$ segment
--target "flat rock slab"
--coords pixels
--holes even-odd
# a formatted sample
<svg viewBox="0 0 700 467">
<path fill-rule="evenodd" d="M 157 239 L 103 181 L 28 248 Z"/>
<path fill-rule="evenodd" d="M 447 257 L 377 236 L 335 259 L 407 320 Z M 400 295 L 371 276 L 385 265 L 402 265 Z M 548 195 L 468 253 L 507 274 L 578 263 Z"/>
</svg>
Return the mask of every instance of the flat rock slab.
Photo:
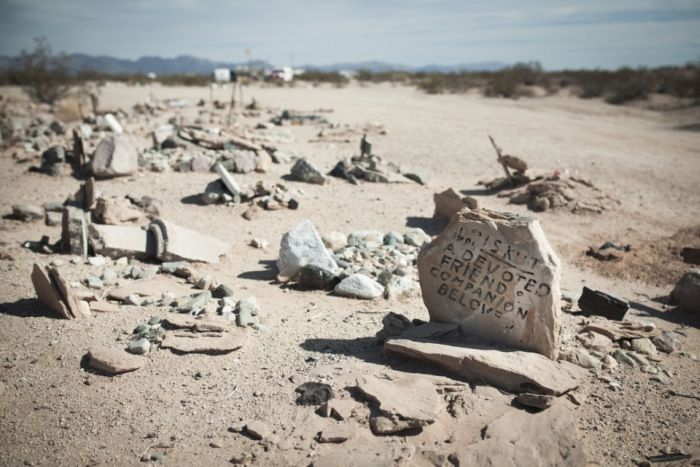
<svg viewBox="0 0 700 467">
<path fill-rule="evenodd" d="M 198 232 L 178 225 L 172 222 L 161 219 L 156 219 L 150 224 L 148 229 L 155 237 L 156 257 L 162 261 L 176 261 L 183 260 L 214 263 L 219 263 L 219 257 L 225 254 L 231 248 L 228 244 L 210 236 Z"/>
<path fill-rule="evenodd" d="M 509 347 L 538 352 L 555 360 L 558 356 L 561 326 L 560 293 L 560 261 L 548 243 L 537 219 L 483 209 L 471 210 L 465 209 L 454 215 L 445 230 L 433 241 L 421 250 L 418 259 L 419 277 L 424 301 L 432 321 L 459 323 L 463 333 L 475 337 L 488 344 L 501 344 Z"/>
<path fill-rule="evenodd" d="M 106 225 L 90 224 L 89 228 L 90 238 L 90 242 L 95 252 L 102 255 L 114 258 L 124 257 L 142 259 L 153 258 L 155 255 L 155 243 L 153 237 L 149 235 L 147 231 L 137 226 L 123 225 Z"/>
<path fill-rule="evenodd" d="M 97 347 L 88 350 L 88 365 L 92 368 L 108 375 L 114 375 L 136 370 L 142 367 L 146 361 L 144 358 L 131 354 L 123 350 L 104 347 Z"/>
<path fill-rule="evenodd" d="M 584 370 L 567 362 L 555 362 L 537 353 L 518 351 L 503 351 L 491 349 L 481 349 L 403 339 L 388 339 L 384 345 L 385 352 L 400 355 L 435 364 L 459 375 L 472 382 L 482 382 L 512 392 L 525 392 L 560 395 L 577 387 L 579 379 L 583 376 Z"/>
<path fill-rule="evenodd" d="M 109 291 L 109 298 L 121 301 L 125 301 L 128 296 L 132 294 L 136 294 L 142 297 L 152 297 L 158 299 L 165 293 L 171 293 L 177 296 L 183 296 L 192 294 L 198 291 L 189 284 L 183 281 L 176 279 L 171 276 L 166 277 L 162 276 L 156 276 L 149 279 L 135 281 Z"/>
<path fill-rule="evenodd" d="M 375 403 L 382 417 L 378 417 L 372 424 L 373 431 L 382 434 L 398 433 L 408 429 L 419 428 L 434 423 L 440 411 L 440 400 L 433 384 L 428 380 L 413 376 L 399 378 L 395 380 L 380 379 L 372 375 L 358 379 L 357 388 L 369 399 Z"/>
<path fill-rule="evenodd" d="M 459 465 L 474 466 L 497 466 L 501 467 L 518 466 L 567 466 L 571 467 L 588 465 L 583 442 L 578 432 L 578 418 L 570 407 L 562 401 L 537 414 L 531 414 L 525 411 L 509 411 L 487 425 L 482 436 L 482 440 L 472 444 L 460 446 L 454 456 Z"/>
<path fill-rule="evenodd" d="M 113 303 L 105 301 L 94 301 L 89 304 L 90 310 L 93 312 L 107 313 L 112 312 L 119 312 L 120 308 L 118 304 Z"/>
<path fill-rule="evenodd" d="M 220 336 L 203 335 L 194 333 L 192 335 L 176 334 L 171 333 L 167 335 L 161 344 L 161 348 L 171 349 L 175 353 L 199 353 L 213 355 L 226 354 L 239 349 L 244 345 L 247 339 L 247 335 L 244 330 L 236 330 L 236 332 L 227 333 Z"/>
<path fill-rule="evenodd" d="M 661 331 L 652 324 L 635 321 L 612 321 L 604 319 L 591 320 L 587 326 L 581 331 L 589 331 L 603 335 L 614 341 L 625 339 L 652 338 L 661 334 Z"/>
</svg>

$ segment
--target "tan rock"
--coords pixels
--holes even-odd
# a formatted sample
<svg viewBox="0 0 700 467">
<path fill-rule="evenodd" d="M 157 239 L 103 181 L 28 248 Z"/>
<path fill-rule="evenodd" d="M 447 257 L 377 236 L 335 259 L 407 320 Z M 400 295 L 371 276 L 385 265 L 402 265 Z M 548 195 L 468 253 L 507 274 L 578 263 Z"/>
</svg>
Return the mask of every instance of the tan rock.
<svg viewBox="0 0 700 467">
<path fill-rule="evenodd" d="M 418 259 L 419 277 L 424 300 L 432 321 L 458 323 L 463 333 L 490 344 L 499 344 L 520 349 L 535 351 L 555 360 L 558 356 L 561 326 L 560 293 L 560 262 L 547 241 L 538 221 L 534 218 L 480 209 L 474 211 L 464 210 L 453 216 L 448 226 L 435 240 L 421 250 Z"/>
<path fill-rule="evenodd" d="M 145 359 L 141 357 L 131 354 L 123 350 L 104 347 L 97 347 L 88 350 L 88 363 L 90 367 L 106 374 L 113 375 L 136 370 L 142 367 L 145 363 Z"/>
<path fill-rule="evenodd" d="M 96 301 L 89 304 L 91 312 L 102 312 L 106 313 L 115 312 L 119 312 L 120 308 L 118 304 L 113 303 L 105 301 Z"/>
<path fill-rule="evenodd" d="M 462 197 L 451 188 L 450 188 L 440 193 L 436 193 L 433 195 L 435 207 L 434 217 L 443 217 L 449 219 L 456 213 L 466 207 L 465 203 L 462 201 Z"/>
<path fill-rule="evenodd" d="M 58 288 L 53 284 L 48 274 L 42 267 L 35 263 L 32 270 L 31 279 L 38 299 L 45 305 L 55 312 L 59 317 L 72 320 L 72 316 L 63 300 Z"/>
<path fill-rule="evenodd" d="M 403 377 L 395 380 L 380 379 L 373 376 L 361 377 L 357 382 L 357 388 L 368 398 L 376 404 L 381 416 L 373 422 L 373 432 L 384 434 L 389 434 L 422 427 L 434 423 L 440 410 L 440 401 L 434 386 L 430 381 L 414 376 Z"/>
<path fill-rule="evenodd" d="M 100 224 L 116 225 L 140 220 L 143 216 L 139 210 L 133 207 L 128 199 L 124 198 L 103 198 L 98 198 L 93 212 L 94 220 Z"/>
<path fill-rule="evenodd" d="M 482 382 L 512 392 L 527 392 L 559 395 L 577 387 L 584 370 L 567 362 L 555 362 L 537 353 L 518 351 L 503 351 L 491 349 L 481 349 L 403 339 L 388 339 L 384 345 L 384 351 L 390 353 L 404 356 L 435 364 L 461 376 L 472 382 Z"/>
<path fill-rule="evenodd" d="M 65 281 L 56 268 L 52 267 L 47 267 L 47 270 L 52 281 L 60 293 L 64 303 L 66 304 L 70 315 L 74 318 L 82 318 L 90 316 L 90 312 L 89 307 L 86 302 L 78 300 L 73 293 L 69 284 Z"/>
<path fill-rule="evenodd" d="M 509 411 L 486 426 L 481 440 L 471 444 L 459 446 L 454 456 L 459 465 L 476 466 L 486 465 L 503 467 L 516 466 L 586 466 L 587 461 L 584 443 L 578 431 L 578 421 L 572 409 L 564 401 L 555 403 L 552 407 L 537 414 L 531 414 L 525 411 Z"/>
<path fill-rule="evenodd" d="M 318 434 L 318 443 L 343 443 L 353 436 L 356 432 L 355 428 L 352 425 L 346 424 L 333 423 L 326 427 Z"/>
</svg>

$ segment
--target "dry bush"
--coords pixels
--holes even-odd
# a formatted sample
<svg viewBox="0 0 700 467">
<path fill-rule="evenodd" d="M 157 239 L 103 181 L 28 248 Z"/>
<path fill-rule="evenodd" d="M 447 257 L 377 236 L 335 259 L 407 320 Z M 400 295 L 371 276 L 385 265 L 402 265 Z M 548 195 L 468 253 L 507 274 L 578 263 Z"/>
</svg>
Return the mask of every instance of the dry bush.
<svg viewBox="0 0 700 467">
<path fill-rule="evenodd" d="M 340 87 L 344 86 L 349 83 L 349 79 L 345 76 L 337 72 L 328 72 L 309 70 L 295 76 L 295 80 L 307 81 L 315 84 L 328 83 Z"/>
<path fill-rule="evenodd" d="M 28 95 L 34 100 L 43 103 L 52 103 L 68 94 L 70 86 L 71 78 L 68 72 L 68 59 L 64 54 L 54 55 L 46 38 L 35 38 L 35 48 L 32 52 L 22 51 L 13 70 L 15 82 L 23 86 Z"/>
</svg>

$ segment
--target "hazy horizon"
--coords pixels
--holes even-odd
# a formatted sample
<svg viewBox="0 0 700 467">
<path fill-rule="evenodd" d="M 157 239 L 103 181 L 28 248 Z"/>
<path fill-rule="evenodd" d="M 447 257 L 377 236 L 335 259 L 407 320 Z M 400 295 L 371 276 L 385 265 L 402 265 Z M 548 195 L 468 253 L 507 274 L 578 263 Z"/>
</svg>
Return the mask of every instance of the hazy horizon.
<svg viewBox="0 0 700 467">
<path fill-rule="evenodd" d="M 525 4 L 512 0 L 479 4 L 454 0 L 398 1 L 347 0 L 336 2 L 270 0 L 266 3 L 216 0 L 177 0 L 170 2 L 155 0 L 128 0 L 117 3 L 82 0 L 0 0 L 1 55 L 16 55 L 23 49 L 32 49 L 34 37 L 45 36 L 56 52 L 103 55 L 132 60 L 145 56 L 172 57 L 186 55 L 218 61 L 241 62 L 251 59 L 267 61 L 274 64 L 313 65 L 375 61 L 411 66 L 440 65 L 487 62 L 513 63 L 538 60 L 547 69 L 677 65 L 700 61 L 700 2 L 694 0 L 590 2 L 580 5 L 549 0 L 538 0 Z"/>
</svg>

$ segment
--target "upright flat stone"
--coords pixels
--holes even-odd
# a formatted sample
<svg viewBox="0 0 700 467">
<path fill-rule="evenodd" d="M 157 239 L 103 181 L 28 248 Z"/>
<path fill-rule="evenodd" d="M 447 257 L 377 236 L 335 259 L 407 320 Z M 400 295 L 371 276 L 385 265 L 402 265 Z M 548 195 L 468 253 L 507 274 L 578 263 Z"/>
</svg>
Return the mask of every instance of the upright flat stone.
<svg viewBox="0 0 700 467">
<path fill-rule="evenodd" d="M 538 221 L 533 218 L 481 209 L 471 211 L 466 209 L 454 215 L 445 230 L 433 241 L 421 250 L 418 259 L 419 278 L 425 304 L 433 321 L 459 323 L 463 333 L 477 338 L 486 343 L 501 344 L 511 347 L 538 352 L 555 360 L 559 350 L 561 325 L 560 294 L 560 262 L 547 241 Z"/>
<path fill-rule="evenodd" d="M 286 282 L 297 276 L 302 268 L 307 265 L 313 265 L 330 272 L 335 273 L 338 268 L 333 258 L 326 248 L 311 221 L 306 219 L 284 234 L 281 240 L 279 255 L 277 262 L 279 272 L 278 276 L 279 280 Z"/>
<path fill-rule="evenodd" d="M 87 236 L 88 222 L 85 212 L 78 208 L 70 206 L 66 206 L 63 211 L 62 224 L 62 241 L 65 250 L 72 254 L 87 257 L 88 251 L 88 238 Z"/>
<path fill-rule="evenodd" d="M 435 364 L 459 375 L 472 382 L 482 382 L 512 392 L 526 392 L 559 395 L 577 387 L 579 378 L 586 372 L 580 368 L 567 362 L 555 362 L 539 354 L 521 351 L 503 351 L 492 349 L 481 349 L 396 338 L 386 340 L 383 351 Z"/>
<path fill-rule="evenodd" d="M 212 237 L 161 219 L 156 219 L 150 224 L 148 230 L 155 236 L 156 257 L 162 261 L 174 261 L 183 260 L 214 263 L 219 263 L 219 257 L 229 250 L 228 244 Z"/>
<path fill-rule="evenodd" d="M 73 318 L 64 302 L 58 289 L 53 283 L 47 272 L 39 265 L 35 263 L 32 270 L 31 279 L 34 286 L 37 297 L 41 302 L 52 310 L 61 318 L 69 319 Z"/>
<path fill-rule="evenodd" d="M 99 142 L 89 163 L 89 168 L 92 174 L 97 178 L 107 178 L 132 174 L 138 170 L 138 153 L 136 148 L 130 139 L 125 135 L 119 135 L 117 136 L 104 138 Z"/>
</svg>

